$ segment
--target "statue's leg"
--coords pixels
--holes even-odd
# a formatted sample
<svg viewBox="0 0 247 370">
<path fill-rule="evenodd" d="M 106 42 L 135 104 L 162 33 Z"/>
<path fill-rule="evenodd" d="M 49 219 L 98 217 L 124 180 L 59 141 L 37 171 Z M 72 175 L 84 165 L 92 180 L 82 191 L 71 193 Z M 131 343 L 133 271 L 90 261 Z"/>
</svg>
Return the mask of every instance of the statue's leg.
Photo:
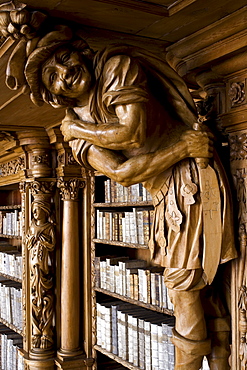
<svg viewBox="0 0 247 370">
<path fill-rule="evenodd" d="M 230 368 L 229 362 L 230 350 L 230 342 L 229 344 L 230 331 L 229 324 L 227 318 L 211 320 L 210 321 L 209 335 L 211 339 L 211 353 L 207 357 L 210 368 L 210 370 L 229 370 Z"/>
<path fill-rule="evenodd" d="M 205 288 L 202 292 L 202 303 L 204 307 L 208 333 L 211 340 L 211 354 L 207 356 L 210 367 L 211 370 L 226 370 L 230 369 L 229 363 L 230 349 L 230 317 L 228 311 L 224 302 L 224 297 L 221 296 L 221 292 L 217 286 L 212 285 Z"/>
<path fill-rule="evenodd" d="M 169 295 L 174 306 L 174 314 L 176 318 L 176 324 L 172 340 L 175 346 L 176 361 L 175 370 L 199 370 L 202 365 L 202 361 L 204 356 L 209 354 L 211 350 L 210 340 L 208 340 L 207 335 L 206 323 L 204 316 L 204 311 L 201 304 L 200 295 L 200 290 L 192 291 L 182 291 L 171 289 L 169 289 Z"/>
<path fill-rule="evenodd" d="M 230 369 L 229 361 L 230 353 L 230 317 L 226 298 L 226 294 L 229 294 L 227 287 L 228 287 L 227 282 L 228 277 L 226 274 L 224 269 L 219 268 L 216 276 L 212 285 L 204 288 L 201 292 L 201 298 L 204 309 L 206 320 L 208 333 L 211 340 L 211 354 L 207 356 L 210 367 L 211 370 L 226 370 Z M 223 285 L 226 284 L 226 287 Z"/>
<path fill-rule="evenodd" d="M 210 340 L 206 339 L 207 340 L 196 341 L 188 339 L 182 336 L 173 329 L 173 334 L 172 341 L 175 346 L 175 370 L 197 370 L 201 369 L 202 363 L 203 358 L 205 354 L 209 353 L 211 350 L 211 345 Z"/>
</svg>

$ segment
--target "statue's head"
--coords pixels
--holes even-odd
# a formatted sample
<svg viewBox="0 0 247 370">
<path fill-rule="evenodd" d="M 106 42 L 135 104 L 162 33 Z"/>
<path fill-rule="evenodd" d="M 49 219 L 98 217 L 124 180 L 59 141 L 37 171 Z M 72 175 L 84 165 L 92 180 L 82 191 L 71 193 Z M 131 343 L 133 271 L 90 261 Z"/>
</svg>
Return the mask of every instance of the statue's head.
<svg viewBox="0 0 247 370">
<path fill-rule="evenodd" d="M 32 204 L 31 208 L 33 215 L 34 219 L 39 220 L 43 219 L 44 220 L 48 218 L 51 212 L 51 207 L 49 203 L 44 201 L 38 201 L 36 200 L 32 202 Z"/>
<path fill-rule="evenodd" d="M 63 29 L 49 33 L 39 41 L 35 49 L 29 56 L 26 63 L 24 73 L 31 92 L 30 96 L 32 101 L 37 105 L 42 105 L 44 101 L 55 107 L 67 106 L 75 106 L 82 95 L 87 93 L 92 83 L 92 59 L 94 54 L 85 41 L 81 39 L 74 40 L 70 28 L 63 26 L 59 26 Z"/>
</svg>

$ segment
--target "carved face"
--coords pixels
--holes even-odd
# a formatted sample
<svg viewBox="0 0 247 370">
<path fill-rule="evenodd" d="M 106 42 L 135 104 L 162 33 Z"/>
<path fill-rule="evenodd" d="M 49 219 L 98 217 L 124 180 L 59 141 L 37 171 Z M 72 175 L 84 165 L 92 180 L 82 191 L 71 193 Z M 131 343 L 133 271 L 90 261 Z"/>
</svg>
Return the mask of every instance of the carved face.
<svg viewBox="0 0 247 370">
<path fill-rule="evenodd" d="M 71 98 L 75 98 L 80 100 L 84 95 L 89 93 L 92 78 L 90 73 L 82 57 L 79 52 L 71 50 L 67 46 L 59 49 L 43 64 L 42 71 L 42 80 L 47 89 L 52 93 L 56 95 L 60 95 Z"/>
<path fill-rule="evenodd" d="M 32 210 L 34 219 L 38 220 L 39 221 L 45 221 L 47 217 L 47 213 L 37 204 L 34 203 L 32 207 Z"/>
</svg>

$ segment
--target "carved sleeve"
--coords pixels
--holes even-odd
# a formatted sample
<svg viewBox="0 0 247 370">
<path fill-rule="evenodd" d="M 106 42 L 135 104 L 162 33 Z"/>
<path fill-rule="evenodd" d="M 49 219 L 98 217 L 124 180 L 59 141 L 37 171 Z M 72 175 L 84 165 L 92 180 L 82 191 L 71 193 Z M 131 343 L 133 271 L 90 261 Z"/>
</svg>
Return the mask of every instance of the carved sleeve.
<svg viewBox="0 0 247 370">
<path fill-rule="evenodd" d="M 145 102 L 148 100 L 146 77 L 141 67 L 135 59 L 125 55 L 118 55 L 109 59 L 105 64 L 102 75 L 102 102 L 109 111 L 113 113 L 113 106 L 121 104 L 129 104 Z"/>
</svg>

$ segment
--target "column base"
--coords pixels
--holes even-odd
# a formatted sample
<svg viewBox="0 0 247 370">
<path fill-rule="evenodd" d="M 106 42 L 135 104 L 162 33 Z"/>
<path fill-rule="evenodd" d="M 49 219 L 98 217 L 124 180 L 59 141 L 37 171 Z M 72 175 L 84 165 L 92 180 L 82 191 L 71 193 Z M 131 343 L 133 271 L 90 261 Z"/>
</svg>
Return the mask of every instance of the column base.
<svg viewBox="0 0 247 370">
<path fill-rule="evenodd" d="M 75 357 L 82 356 L 84 353 L 80 348 L 72 350 L 69 350 L 61 348 L 57 351 L 57 356 L 59 359 L 67 361 L 67 359 L 73 358 Z"/>
<path fill-rule="evenodd" d="M 85 355 L 80 355 L 73 358 L 74 357 L 61 357 L 61 350 L 56 359 L 55 358 L 55 363 L 57 367 L 57 369 L 68 370 L 85 370 L 89 368 L 93 365 L 94 361 L 93 359 L 87 359 Z"/>
<path fill-rule="evenodd" d="M 54 358 L 50 359 L 44 359 L 36 360 L 29 358 L 25 358 L 25 364 L 28 365 L 28 369 L 31 370 L 55 370 L 55 360 Z"/>
<path fill-rule="evenodd" d="M 34 348 L 29 351 L 29 358 L 31 359 L 44 360 L 48 359 L 53 358 L 55 357 L 55 353 L 54 349 L 46 350 L 38 348 Z"/>
</svg>

